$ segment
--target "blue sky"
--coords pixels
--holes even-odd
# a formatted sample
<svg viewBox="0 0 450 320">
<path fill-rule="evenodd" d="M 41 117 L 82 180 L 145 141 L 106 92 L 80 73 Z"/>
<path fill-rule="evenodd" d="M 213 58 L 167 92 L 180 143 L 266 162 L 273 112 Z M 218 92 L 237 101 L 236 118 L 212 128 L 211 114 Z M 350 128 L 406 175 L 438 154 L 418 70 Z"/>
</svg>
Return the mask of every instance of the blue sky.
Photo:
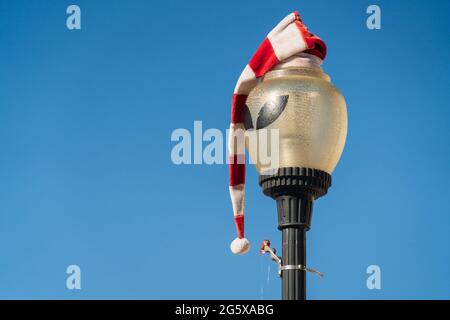
<svg viewBox="0 0 450 320">
<path fill-rule="evenodd" d="M 309 28 L 326 40 L 329 52 L 324 68 L 346 97 L 349 119 L 348 137 L 343 156 L 333 175 L 334 183 L 327 196 L 316 202 L 312 228 L 308 235 L 308 264 L 326 274 L 324 280 L 308 274 L 308 298 L 313 299 L 434 299 L 450 298 L 450 249 L 450 187 L 449 64 L 450 2 L 444 1 L 216 1 L 51 1 L 0 0 L 0 298 L 251 299 L 279 299 L 280 283 L 273 264 L 256 253 L 259 242 L 268 237 L 280 249 L 280 235 L 276 227 L 275 203 L 261 194 L 255 170 L 248 168 L 246 233 L 254 248 L 247 256 L 234 257 L 228 247 L 235 234 L 228 191 L 228 171 L 226 165 L 174 165 L 170 159 L 172 130 L 179 128 L 193 129 L 194 120 L 203 120 L 203 128 L 228 128 L 230 97 L 239 74 L 268 31 L 289 12 L 298 9 Z M 74 2 L 82 8 L 82 30 L 70 31 L 66 28 L 66 7 Z M 66 268 L 73 263 L 82 269 L 82 291 L 66 290 Z M 366 7 L 377 3 L 382 9 L 382 29 L 373 31 L 366 29 Z M 382 290 L 368 290 L 366 268 L 373 264 L 381 266 Z"/>
</svg>

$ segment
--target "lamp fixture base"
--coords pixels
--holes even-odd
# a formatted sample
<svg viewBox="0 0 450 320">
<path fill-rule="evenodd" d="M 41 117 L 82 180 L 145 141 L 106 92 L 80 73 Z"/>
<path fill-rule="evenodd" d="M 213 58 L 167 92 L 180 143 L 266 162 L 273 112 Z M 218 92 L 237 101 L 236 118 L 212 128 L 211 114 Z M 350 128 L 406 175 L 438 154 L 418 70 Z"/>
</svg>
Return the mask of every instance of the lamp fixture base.
<svg viewBox="0 0 450 320">
<path fill-rule="evenodd" d="M 259 175 L 259 184 L 262 188 L 264 194 L 271 197 L 276 200 L 278 212 L 278 228 L 281 230 L 285 228 L 304 228 L 309 231 L 311 224 L 313 201 L 325 195 L 331 185 L 332 181 L 331 175 L 323 171 L 317 169 L 297 167 L 285 167 L 270 172 Z"/>
</svg>

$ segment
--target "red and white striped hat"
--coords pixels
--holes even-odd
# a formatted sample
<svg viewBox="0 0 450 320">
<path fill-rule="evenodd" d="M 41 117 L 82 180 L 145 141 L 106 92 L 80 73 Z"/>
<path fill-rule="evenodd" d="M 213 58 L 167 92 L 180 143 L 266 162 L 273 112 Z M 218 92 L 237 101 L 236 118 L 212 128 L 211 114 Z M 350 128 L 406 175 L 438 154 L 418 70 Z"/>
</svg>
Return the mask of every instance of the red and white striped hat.
<svg viewBox="0 0 450 320">
<path fill-rule="evenodd" d="M 231 251 L 235 254 L 244 254 L 249 251 L 250 247 L 249 241 L 244 236 L 245 179 L 245 147 L 235 141 L 243 141 L 239 135 L 243 135 L 245 129 L 244 124 L 246 100 L 249 93 L 257 84 L 257 79 L 263 76 L 276 65 L 300 53 L 306 53 L 317 57 L 323 61 L 326 54 L 326 45 L 321 39 L 310 32 L 301 20 L 298 12 L 293 12 L 284 18 L 267 36 L 257 50 L 241 74 L 236 85 L 232 98 L 231 121 L 229 133 L 229 149 L 230 193 L 237 232 L 237 238 L 230 244 Z"/>
</svg>

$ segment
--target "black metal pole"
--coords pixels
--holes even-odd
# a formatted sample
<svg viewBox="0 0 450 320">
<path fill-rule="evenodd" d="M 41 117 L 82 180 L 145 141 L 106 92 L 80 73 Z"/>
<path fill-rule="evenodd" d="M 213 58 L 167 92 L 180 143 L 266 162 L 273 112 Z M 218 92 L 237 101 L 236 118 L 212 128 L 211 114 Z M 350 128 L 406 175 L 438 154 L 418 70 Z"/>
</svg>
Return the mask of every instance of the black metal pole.
<svg viewBox="0 0 450 320">
<path fill-rule="evenodd" d="M 285 265 L 306 265 L 306 228 L 286 228 L 282 230 L 282 260 Z M 296 269 L 294 270 L 285 270 L 282 274 L 282 300 L 306 300 L 306 272 L 301 270 Z"/>
<path fill-rule="evenodd" d="M 307 266 L 306 261 L 306 232 L 310 229 L 313 205 L 314 200 L 321 196 L 325 195 L 331 183 L 331 176 L 327 173 L 316 169 L 304 168 L 281 168 L 272 174 L 265 174 L 260 176 L 259 181 L 265 195 L 268 195 L 276 200 L 278 212 L 278 229 L 282 231 L 282 300 L 306 300 L 306 271 L 304 270 Z"/>
<path fill-rule="evenodd" d="M 282 273 L 282 300 L 306 300 L 306 271 L 301 268 L 306 266 L 306 233 L 310 226 L 312 214 L 313 196 L 305 194 L 299 194 L 294 196 L 290 195 L 284 195 L 276 197 L 278 213 L 278 229 L 282 231 L 282 264 L 285 269 Z"/>
</svg>

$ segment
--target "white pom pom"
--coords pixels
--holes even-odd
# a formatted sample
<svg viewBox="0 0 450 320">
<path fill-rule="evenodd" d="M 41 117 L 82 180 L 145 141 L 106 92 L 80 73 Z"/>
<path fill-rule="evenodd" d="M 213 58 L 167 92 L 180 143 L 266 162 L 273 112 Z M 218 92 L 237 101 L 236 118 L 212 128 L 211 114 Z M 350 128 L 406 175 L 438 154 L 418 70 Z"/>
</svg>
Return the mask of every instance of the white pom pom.
<svg viewBox="0 0 450 320">
<path fill-rule="evenodd" d="M 235 238 L 237 239 L 233 240 L 230 246 L 230 248 L 233 253 L 234 254 L 238 255 L 242 255 L 246 253 L 250 250 L 250 245 L 249 241 L 245 238 Z"/>
</svg>

